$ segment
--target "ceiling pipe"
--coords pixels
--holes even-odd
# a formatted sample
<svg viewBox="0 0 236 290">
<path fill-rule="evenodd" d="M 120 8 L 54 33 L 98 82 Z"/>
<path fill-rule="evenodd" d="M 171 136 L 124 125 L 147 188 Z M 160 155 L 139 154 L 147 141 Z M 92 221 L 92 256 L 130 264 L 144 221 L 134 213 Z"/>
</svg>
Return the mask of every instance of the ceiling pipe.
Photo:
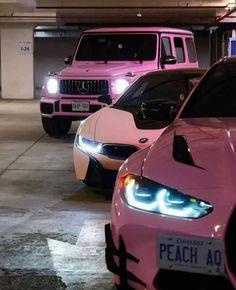
<svg viewBox="0 0 236 290">
<path fill-rule="evenodd" d="M 141 9 L 186 9 L 223 9 L 225 8 L 225 4 L 224 6 L 88 6 L 90 7 L 86 6 L 36 6 L 36 9 L 53 9 L 57 10 L 76 9 L 121 9 L 136 9 L 134 10 Z"/>
<path fill-rule="evenodd" d="M 216 23 L 218 23 L 224 19 L 231 16 L 231 14 L 232 14 L 236 11 L 236 7 L 234 8 L 233 9 L 229 11 L 225 14 L 221 16 L 216 18 Z"/>
<path fill-rule="evenodd" d="M 14 13 L 13 15 L 1 16 L 0 15 L 0 20 L 1 18 L 10 19 L 18 18 L 33 19 L 37 18 L 48 19 L 52 18 L 63 19 L 88 19 L 86 18 L 93 19 L 124 19 L 124 17 L 124 16 L 95 15 L 79 16 L 50 16 L 38 15 L 34 16 L 20 15 L 14 16 Z M 133 16 L 126 16 L 125 18 L 132 19 L 138 19 L 136 18 L 143 19 L 195 19 L 200 20 L 213 19 L 217 20 L 218 19 L 214 16 L 210 16 L 189 15 L 175 15 L 177 16 L 171 15 L 165 15 L 167 16 L 159 15 L 142 15 L 142 17 L 138 17 L 135 15 Z"/>
</svg>

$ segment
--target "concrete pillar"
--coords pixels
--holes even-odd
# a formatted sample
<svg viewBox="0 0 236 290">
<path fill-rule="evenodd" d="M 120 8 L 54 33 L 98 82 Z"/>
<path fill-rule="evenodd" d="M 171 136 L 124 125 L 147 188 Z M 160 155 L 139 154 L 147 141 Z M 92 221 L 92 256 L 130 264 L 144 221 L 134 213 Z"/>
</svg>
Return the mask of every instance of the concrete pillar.
<svg viewBox="0 0 236 290">
<path fill-rule="evenodd" d="M 33 32 L 34 24 L 30 23 L 24 24 L 5 24 L 1 26 L 1 76 L 2 98 L 5 99 L 34 99 L 34 77 L 33 50 Z"/>
</svg>

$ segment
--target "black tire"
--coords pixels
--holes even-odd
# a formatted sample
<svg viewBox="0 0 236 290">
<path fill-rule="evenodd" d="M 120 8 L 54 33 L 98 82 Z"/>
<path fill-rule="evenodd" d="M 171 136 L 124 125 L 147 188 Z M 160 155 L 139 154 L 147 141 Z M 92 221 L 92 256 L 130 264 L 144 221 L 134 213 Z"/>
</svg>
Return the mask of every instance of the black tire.
<svg viewBox="0 0 236 290">
<path fill-rule="evenodd" d="M 45 131 L 48 135 L 53 136 L 59 136 L 66 135 L 70 129 L 72 121 L 70 119 L 64 118 L 50 118 L 42 117 L 42 124 Z"/>
</svg>

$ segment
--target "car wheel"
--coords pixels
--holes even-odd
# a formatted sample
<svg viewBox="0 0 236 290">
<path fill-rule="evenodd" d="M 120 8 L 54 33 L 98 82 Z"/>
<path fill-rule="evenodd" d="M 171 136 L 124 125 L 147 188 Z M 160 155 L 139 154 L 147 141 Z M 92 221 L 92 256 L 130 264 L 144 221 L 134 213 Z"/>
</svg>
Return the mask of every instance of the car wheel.
<svg viewBox="0 0 236 290">
<path fill-rule="evenodd" d="M 70 119 L 62 118 L 50 118 L 42 117 L 42 124 L 45 131 L 48 135 L 53 136 L 57 136 L 66 135 L 70 129 L 72 121 Z"/>
</svg>

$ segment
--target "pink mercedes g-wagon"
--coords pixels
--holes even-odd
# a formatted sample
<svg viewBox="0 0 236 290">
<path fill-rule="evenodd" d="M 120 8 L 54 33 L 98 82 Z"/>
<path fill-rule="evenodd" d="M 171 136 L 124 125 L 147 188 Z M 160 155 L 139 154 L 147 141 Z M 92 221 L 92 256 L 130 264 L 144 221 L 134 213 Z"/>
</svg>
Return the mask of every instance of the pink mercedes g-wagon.
<svg viewBox="0 0 236 290">
<path fill-rule="evenodd" d="M 100 109 L 103 105 L 97 101 L 97 97 L 101 95 L 110 95 L 113 101 L 117 99 L 129 85 L 133 83 L 138 77 L 147 72 L 157 70 L 194 67 L 198 67 L 193 33 L 190 31 L 179 29 L 159 27 L 137 27 L 129 28 L 103 28 L 84 31 L 81 36 L 73 56 L 65 58 L 65 63 L 69 65 L 59 72 L 53 73 L 49 73 L 45 80 L 42 88 L 40 106 L 41 111 L 43 128 L 50 135 L 65 135 L 69 130 L 73 120 L 80 120 Z"/>
</svg>

